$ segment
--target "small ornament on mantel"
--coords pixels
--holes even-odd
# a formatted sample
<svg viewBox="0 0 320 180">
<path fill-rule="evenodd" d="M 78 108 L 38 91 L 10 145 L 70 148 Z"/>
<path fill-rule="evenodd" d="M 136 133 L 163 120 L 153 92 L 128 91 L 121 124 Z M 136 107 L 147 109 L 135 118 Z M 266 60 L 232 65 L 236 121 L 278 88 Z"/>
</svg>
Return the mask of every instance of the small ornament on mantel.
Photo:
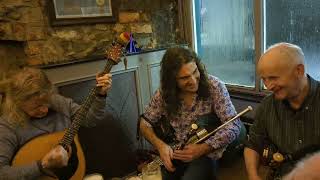
<svg viewBox="0 0 320 180">
<path fill-rule="evenodd" d="M 134 39 L 132 33 L 128 32 L 124 32 L 119 35 L 118 40 L 125 48 L 127 52 L 127 54 L 136 53 L 140 52 L 142 50 L 138 45 L 138 44 Z"/>
</svg>

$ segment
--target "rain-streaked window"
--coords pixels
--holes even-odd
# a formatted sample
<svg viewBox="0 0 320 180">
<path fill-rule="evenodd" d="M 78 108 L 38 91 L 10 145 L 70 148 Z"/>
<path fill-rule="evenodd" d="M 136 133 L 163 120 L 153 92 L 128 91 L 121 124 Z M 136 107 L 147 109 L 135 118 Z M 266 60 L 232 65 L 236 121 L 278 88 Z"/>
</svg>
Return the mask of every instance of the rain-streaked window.
<svg viewBox="0 0 320 180">
<path fill-rule="evenodd" d="M 197 28 L 197 49 L 202 61 L 206 66 L 207 71 L 211 74 L 216 76 L 228 84 L 229 84 L 253 87 L 255 83 L 254 33 L 253 0 L 195 0 L 195 8 Z"/>
<path fill-rule="evenodd" d="M 306 67 L 307 73 L 316 79 L 320 81 L 320 10 L 320 0 L 258 0 L 265 5 L 260 7 L 255 5 L 253 0 L 194 0 L 196 36 L 196 48 L 209 73 L 216 76 L 228 84 L 233 85 L 238 85 L 246 87 L 254 87 L 256 82 L 255 69 L 255 39 L 255 32 L 258 27 L 265 37 L 261 39 L 261 46 L 267 48 L 271 45 L 280 42 L 287 42 L 299 45 L 302 49 L 305 55 Z M 254 8 L 260 13 L 265 24 L 255 25 Z"/>
<path fill-rule="evenodd" d="M 320 4 L 320 0 L 267 0 L 265 3 L 265 15 L 266 23 L 265 27 L 266 37 L 266 47 L 278 42 L 288 42 L 296 44 L 300 46 L 304 52 L 305 56 L 306 65 L 307 73 L 318 80 L 320 80 L 320 59 L 319 61 L 320 53 Z"/>
</svg>

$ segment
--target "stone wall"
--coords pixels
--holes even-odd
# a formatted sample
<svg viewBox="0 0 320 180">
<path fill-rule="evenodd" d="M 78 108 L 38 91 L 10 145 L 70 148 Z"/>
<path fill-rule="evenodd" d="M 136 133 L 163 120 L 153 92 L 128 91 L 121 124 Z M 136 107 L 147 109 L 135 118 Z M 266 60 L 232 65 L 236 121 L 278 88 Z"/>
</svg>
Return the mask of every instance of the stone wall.
<svg viewBox="0 0 320 180">
<path fill-rule="evenodd" d="M 3 64 L 26 64 L 33 65 L 58 63 L 92 57 L 99 55 L 103 55 L 105 48 L 111 43 L 114 38 L 122 32 L 127 31 L 132 32 L 139 45 L 145 48 L 152 48 L 161 47 L 181 42 L 177 35 L 178 31 L 177 22 L 177 0 L 112 0 L 117 2 L 119 7 L 117 8 L 118 14 L 117 23 L 84 24 L 80 25 L 56 26 L 54 27 L 50 25 L 50 21 L 48 17 L 48 8 L 46 0 L 0 0 L 0 62 L 3 69 Z"/>
</svg>

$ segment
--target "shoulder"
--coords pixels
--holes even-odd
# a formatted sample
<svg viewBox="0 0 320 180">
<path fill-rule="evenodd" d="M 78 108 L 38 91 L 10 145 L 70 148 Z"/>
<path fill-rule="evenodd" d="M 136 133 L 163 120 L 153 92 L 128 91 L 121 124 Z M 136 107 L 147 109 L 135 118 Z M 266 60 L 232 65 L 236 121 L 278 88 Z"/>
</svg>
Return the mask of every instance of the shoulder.
<svg viewBox="0 0 320 180">
<path fill-rule="evenodd" d="M 216 77 L 212 75 L 208 74 L 208 79 L 210 88 L 214 89 L 218 89 L 225 88 L 225 83 L 217 77 Z"/>
<path fill-rule="evenodd" d="M 224 82 L 218 78 L 212 75 L 208 74 L 209 88 L 209 92 L 210 90 L 211 95 L 215 97 L 215 96 L 228 97 L 229 95 L 229 93 Z"/>
<path fill-rule="evenodd" d="M 163 94 L 160 88 L 158 88 L 154 93 L 152 97 L 152 99 L 159 101 L 161 101 L 162 103 L 163 99 Z"/>
<path fill-rule="evenodd" d="M 12 129 L 9 127 L 11 127 L 9 122 L 6 118 L 6 117 L 2 115 L 1 117 L 0 115 L 0 128 L 3 129 L 1 128 L 5 128 Z"/>
<path fill-rule="evenodd" d="M 261 102 L 257 109 L 256 114 L 270 111 L 271 109 L 275 107 L 275 100 L 273 96 L 273 94 L 269 94 L 271 95 L 267 95 Z"/>
<path fill-rule="evenodd" d="M 70 98 L 65 97 L 57 93 L 55 93 L 51 95 L 50 101 L 53 103 L 57 103 L 63 101 L 72 101 L 72 99 Z"/>
<path fill-rule="evenodd" d="M 314 80 L 315 85 L 316 87 L 316 91 L 319 96 L 320 94 L 320 82 L 318 80 Z"/>
<path fill-rule="evenodd" d="M 274 99 L 273 94 L 271 94 L 267 95 L 261 102 L 261 105 L 268 105 L 273 104 L 275 100 Z"/>
<path fill-rule="evenodd" d="M 12 126 L 14 125 L 11 125 L 7 119 L 6 120 L 4 116 L 1 116 L 0 119 L 0 136 L 4 136 L 4 135 L 8 136 L 10 134 L 14 134 L 16 133 L 16 129 Z"/>
<path fill-rule="evenodd" d="M 80 106 L 70 98 L 65 97 L 59 94 L 52 94 L 50 98 L 50 108 L 55 111 L 63 114 L 67 116 L 68 118 L 72 113 L 73 115 Z"/>
<path fill-rule="evenodd" d="M 164 108 L 165 104 L 165 100 L 163 94 L 163 93 L 160 88 L 156 90 L 149 104 L 150 105 L 154 107 L 155 108 Z"/>
<path fill-rule="evenodd" d="M 75 102 L 70 98 L 68 98 L 57 93 L 55 93 L 51 95 L 50 99 L 50 103 L 53 107 L 57 108 L 60 107 L 64 108 L 62 107 L 71 106 L 69 105 Z"/>
<path fill-rule="evenodd" d="M 317 99 L 317 101 L 320 97 L 320 82 L 308 74 L 307 76 L 309 81 L 309 85 L 310 84 L 309 86 L 310 88 L 309 92 L 313 97 L 314 95 L 313 99 Z"/>
<path fill-rule="evenodd" d="M 162 97 L 162 93 L 160 88 L 159 88 L 154 92 L 153 96 L 155 96 Z"/>
<path fill-rule="evenodd" d="M 208 74 L 208 80 L 210 84 L 215 85 L 221 83 L 225 84 L 219 79 L 219 78 L 210 74 Z"/>
</svg>

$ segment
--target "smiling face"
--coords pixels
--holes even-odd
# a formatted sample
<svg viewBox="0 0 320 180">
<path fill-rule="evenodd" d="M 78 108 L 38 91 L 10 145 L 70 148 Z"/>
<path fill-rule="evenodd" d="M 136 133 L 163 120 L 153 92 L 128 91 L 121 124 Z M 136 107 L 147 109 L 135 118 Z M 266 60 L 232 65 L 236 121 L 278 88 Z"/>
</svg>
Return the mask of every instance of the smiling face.
<svg viewBox="0 0 320 180">
<path fill-rule="evenodd" d="M 294 59 L 299 57 L 290 56 L 287 51 L 280 48 L 275 48 L 263 55 L 259 61 L 258 66 L 258 73 L 267 89 L 273 92 L 276 99 L 281 100 L 288 99 L 293 99 L 297 97 L 301 91 L 302 88 L 301 81 L 304 75 L 304 65 L 299 63 Z"/>
<path fill-rule="evenodd" d="M 180 90 L 181 93 L 196 93 L 198 90 L 199 86 L 200 74 L 197 66 L 195 62 L 193 61 L 182 65 L 176 77 L 177 85 Z"/>
</svg>

